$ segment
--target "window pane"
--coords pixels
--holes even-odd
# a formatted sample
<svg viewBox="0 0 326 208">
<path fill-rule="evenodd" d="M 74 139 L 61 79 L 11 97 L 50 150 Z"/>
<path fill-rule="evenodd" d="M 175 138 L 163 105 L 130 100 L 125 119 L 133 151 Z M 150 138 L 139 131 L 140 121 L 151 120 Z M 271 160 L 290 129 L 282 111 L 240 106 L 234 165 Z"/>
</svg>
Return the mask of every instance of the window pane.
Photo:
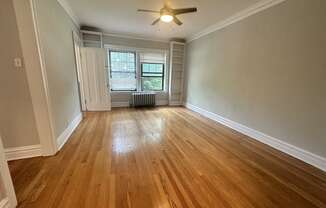
<svg viewBox="0 0 326 208">
<path fill-rule="evenodd" d="M 164 64 L 160 63 L 141 63 L 142 69 L 141 76 L 142 74 L 142 81 L 141 83 L 143 92 L 144 91 L 159 91 L 163 90 L 164 78 Z"/>
<path fill-rule="evenodd" d="M 143 77 L 142 80 L 142 90 L 145 91 L 159 91 L 163 90 L 163 78 L 161 77 Z"/>
<path fill-rule="evenodd" d="M 110 70 L 111 80 L 110 79 L 111 86 L 111 90 L 122 91 L 136 90 L 136 70 L 135 53 L 131 52 L 110 51 Z"/>
<path fill-rule="evenodd" d="M 163 67 L 164 65 L 160 63 L 142 63 L 142 69 L 144 73 L 147 72 L 162 73 L 163 73 L 164 67 Z"/>
<path fill-rule="evenodd" d="M 133 79 L 117 78 L 115 79 L 111 79 L 111 89 L 117 91 L 132 91 L 136 89 L 136 80 L 135 78 Z"/>
</svg>

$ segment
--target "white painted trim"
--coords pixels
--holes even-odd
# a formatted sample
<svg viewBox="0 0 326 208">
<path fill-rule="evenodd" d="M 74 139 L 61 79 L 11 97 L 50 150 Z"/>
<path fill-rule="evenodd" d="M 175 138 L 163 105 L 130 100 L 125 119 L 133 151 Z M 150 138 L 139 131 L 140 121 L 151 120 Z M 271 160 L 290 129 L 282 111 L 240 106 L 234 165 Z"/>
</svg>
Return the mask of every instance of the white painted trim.
<svg viewBox="0 0 326 208">
<path fill-rule="evenodd" d="M 6 197 L 5 201 L 2 200 L 1 202 L 1 206 L 0 207 L 12 208 L 16 207 L 17 203 L 17 200 L 14 188 L 7 161 L 5 154 L 5 150 L 4 150 L 2 142 L 1 135 L 0 136 L 0 179 L 2 182 L 1 186 L 2 185 L 3 186 L 2 190 L 6 192 L 4 193 Z"/>
<path fill-rule="evenodd" d="M 104 44 L 104 47 L 107 51 L 112 50 L 131 51 L 135 53 L 136 53 L 136 73 L 138 78 L 137 79 L 137 89 L 140 89 L 140 78 L 139 80 L 141 68 L 140 63 L 140 53 L 160 53 L 164 54 L 165 58 L 165 63 L 164 61 L 165 66 L 164 71 L 165 69 L 165 74 L 168 76 L 164 76 L 164 89 L 165 90 L 156 92 L 156 95 L 162 94 L 166 94 L 169 87 L 169 81 L 170 69 L 170 65 L 168 64 L 170 57 L 169 59 L 170 54 L 168 49 L 147 48 L 144 48 L 132 47 L 120 45 Z M 110 91 L 110 94 L 130 94 L 130 96 L 135 91 Z M 108 63 L 107 70 L 110 71 L 110 60 L 108 60 Z M 121 107 L 121 106 L 117 106 L 117 107 Z M 123 106 L 123 107 L 127 107 L 125 106 Z"/>
<path fill-rule="evenodd" d="M 28 85 L 30 93 L 32 99 L 33 109 L 34 114 L 38 133 L 42 147 L 43 155 L 51 155 L 55 154 L 56 150 L 55 151 L 53 132 L 50 125 L 50 118 L 48 106 L 47 104 L 45 88 L 42 69 L 41 68 L 39 53 L 40 52 L 37 43 L 36 30 L 36 17 L 34 4 L 33 1 L 35 0 L 25 0 L 27 1 L 13 0 L 16 17 L 19 33 L 20 42 L 25 62 L 25 70 L 27 77 Z"/>
<path fill-rule="evenodd" d="M 11 148 L 6 148 L 5 151 L 5 155 L 7 160 L 9 161 L 22 159 L 35 157 L 42 156 L 42 150 L 41 145 L 30 145 L 28 146 L 19 147 Z"/>
<path fill-rule="evenodd" d="M 112 102 L 111 107 L 114 108 L 126 107 L 130 107 L 130 103 L 128 102 Z"/>
<path fill-rule="evenodd" d="M 99 107 L 97 106 L 92 106 L 92 107 L 91 111 L 90 109 L 87 109 L 88 112 L 102 112 L 111 111 L 111 107 L 113 106 L 108 107 L 106 106 L 102 106 L 104 107 L 100 106 Z"/>
<path fill-rule="evenodd" d="M 186 45 L 186 43 L 182 42 L 174 41 L 170 41 L 170 45 L 173 44 L 182 45 Z"/>
<path fill-rule="evenodd" d="M 68 126 L 61 134 L 57 139 L 57 147 L 59 151 L 69 139 L 71 135 L 78 126 L 82 120 L 83 118 L 82 113 L 80 113 L 74 118 Z"/>
<path fill-rule="evenodd" d="M 80 22 L 78 17 L 76 16 L 68 2 L 65 0 L 57 0 L 58 2 L 63 8 L 73 21 L 76 25 L 77 26 L 79 27 L 80 26 Z"/>
<path fill-rule="evenodd" d="M 103 36 L 108 36 L 122 38 L 130 39 L 141 40 L 156 42 L 167 43 L 169 43 L 169 40 L 163 39 L 156 38 L 158 39 L 146 37 L 141 37 L 130 34 L 126 34 L 110 33 L 103 33 Z"/>
<path fill-rule="evenodd" d="M 169 104 L 169 106 L 183 106 L 183 103 L 178 101 L 170 101 Z"/>
<path fill-rule="evenodd" d="M 86 34 L 90 34 L 102 36 L 104 34 L 102 32 L 92 31 L 84 30 L 80 30 L 80 32 Z"/>
<path fill-rule="evenodd" d="M 55 134 L 53 121 L 54 121 L 53 117 L 52 112 L 51 100 L 50 95 L 48 83 L 46 67 L 44 54 L 43 51 L 43 47 L 40 35 L 38 20 L 39 19 L 37 11 L 37 5 L 35 0 L 30 0 L 31 9 L 33 21 L 35 35 L 37 47 L 39 58 L 41 70 L 43 85 L 45 93 L 45 102 L 47 107 L 46 110 L 46 114 L 48 115 L 44 115 L 42 116 L 48 117 L 49 126 L 51 133 L 52 138 L 41 138 L 41 143 L 42 147 L 43 155 L 54 155 L 57 151 L 57 149 L 55 139 Z M 50 139 L 52 141 L 46 141 Z"/>
<path fill-rule="evenodd" d="M 82 41 L 76 31 L 74 31 L 72 32 L 73 38 L 74 47 L 75 61 L 77 74 L 77 78 L 79 85 L 78 90 L 79 88 L 80 95 L 81 109 L 82 111 L 86 111 L 86 101 L 85 94 L 84 79 L 82 71 L 81 49 L 81 48 L 83 44 Z"/>
<path fill-rule="evenodd" d="M 169 62 L 170 67 L 169 86 L 169 105 L 172 106 L 178 106 L 183 105 L 184 90 L 185 82 L 185 67 L 186 49 L 186 44 L 181 42 L 171 41 L 170 46 L 170 64 Z M 176 80 L 173 76 L 174 69 L 173 67 L 174 61 L 173 63 L 174 53 L 174 45 L 183 45 L 184 47 L 182 61 L 182 76 L 180 79 L 180 92 L 178 92 L 172 91 L 172 85 L 174 80 Z M 180 96 L 178 100 L 172 100 L 172 96 L 176 93 L 180 93 Z"/>
<path fill-rule="evenodd" d="M 167 57 L 169 53 L 169 51 L 168 49 L 164 49 L 146 48 L 130 47 L 128 46 L 120 45 L 104 44 L 104 49 L 111 49 L 115 50 L 132 51 L 138 53 L 165 53 Z"/>
<path fill-rule="evenodd" d="M 10 208 L 9 198 L 8 197 L 3 199 L 0 201 L 0 208 Z"/>
<path fill-rule="evenodd" d="M 326 158 L 322 157 L 295 146 L 287 143 L 278 139 L 248 127 L 226 118 L 198 107 L 189 103 L 184 103 L 185 107 L 194 111 L 204 116 L 224 125 L 229 127 L 250 137 L 254 139 L 270 146 L 276 149 L 292 156 L 303 161 L 320 169 L 326 172 Z"/>
<path fill-rule="evenodd" d="M 167 100 L 156 100 L 156 106 L 165 106 L 169 105 L 169 101 Z"/>
<path fill-rule="evenodd" d="M 285 1 L 287 0 L 263 0 L 243 10 L 228 18 L 213 25 L 194 35 L 187 38 L 187 43 L 191 42 L 204 36 L 216 31 L 224 28 L 228 26 L 244 19 L 262 11 L 272 7 Z"/>
</svg>

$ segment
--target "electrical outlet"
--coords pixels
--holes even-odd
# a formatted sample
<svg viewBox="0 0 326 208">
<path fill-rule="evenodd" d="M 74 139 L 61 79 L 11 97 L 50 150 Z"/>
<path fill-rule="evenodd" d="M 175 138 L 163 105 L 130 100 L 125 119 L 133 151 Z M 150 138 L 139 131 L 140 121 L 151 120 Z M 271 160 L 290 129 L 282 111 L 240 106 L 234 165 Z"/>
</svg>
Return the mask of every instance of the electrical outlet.
<svg viewBox="0 0 326 208">
<path fill-rule="evenodd" d="M 14 61 L 14 66 L 17 68 L 22 68 L 22 59 L 20 58 L 15 58 Z"/>
</svg>

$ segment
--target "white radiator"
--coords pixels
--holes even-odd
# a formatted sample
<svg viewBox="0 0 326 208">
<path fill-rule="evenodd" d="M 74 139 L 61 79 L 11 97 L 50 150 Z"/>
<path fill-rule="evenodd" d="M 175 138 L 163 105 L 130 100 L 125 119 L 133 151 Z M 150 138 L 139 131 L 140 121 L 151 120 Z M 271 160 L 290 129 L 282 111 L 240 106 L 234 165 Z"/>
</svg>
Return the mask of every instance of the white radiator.
<svg viewBox="0 0 326 208">
<path fill-rule="evenodd" d="M 132 106 L 136 107 L 147 106 L 155 106 L 155 100 L 156 94 L 154 93 L 138 92 L 140 93 L 133 93 L 132 96 Z"/>
</svg>

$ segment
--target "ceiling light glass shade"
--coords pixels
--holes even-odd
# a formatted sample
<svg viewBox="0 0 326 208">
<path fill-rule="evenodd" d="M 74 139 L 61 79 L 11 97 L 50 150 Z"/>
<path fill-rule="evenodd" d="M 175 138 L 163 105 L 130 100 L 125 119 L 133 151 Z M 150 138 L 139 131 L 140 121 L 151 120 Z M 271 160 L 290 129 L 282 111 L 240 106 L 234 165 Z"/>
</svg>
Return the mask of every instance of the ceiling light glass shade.
<svg viewBox="0 0 326 208">
<path fill-rule="evenodd" d="M 173 16 L 172 16 L 168 14 L 165 14 L 161 16 L 160 19 L 164 22 L 171 22 L 173 20 Z"/>
</svg>

